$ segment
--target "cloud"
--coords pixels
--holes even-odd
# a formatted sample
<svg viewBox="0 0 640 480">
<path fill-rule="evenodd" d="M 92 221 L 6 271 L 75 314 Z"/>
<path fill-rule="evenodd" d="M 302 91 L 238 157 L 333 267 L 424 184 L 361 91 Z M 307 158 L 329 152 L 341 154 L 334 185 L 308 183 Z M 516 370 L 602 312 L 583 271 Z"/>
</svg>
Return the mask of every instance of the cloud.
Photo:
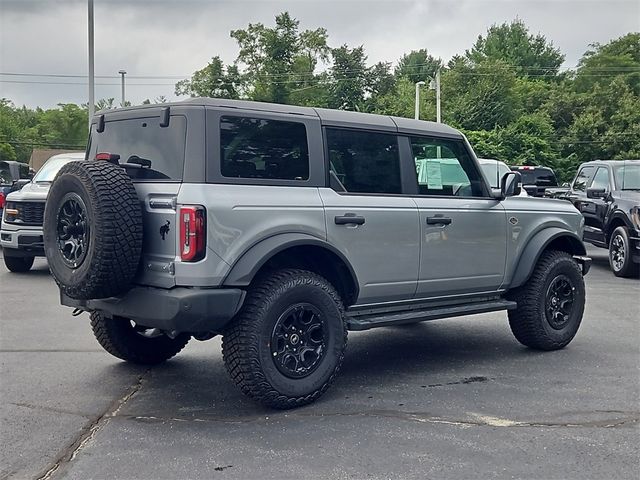
<svg viewBox="0 0 640 480">
<path fill-rule="evenodd" d="M 272 25 L 274 16 L 286 10 L 299 20 L 301 29 L 323 27 L 328 28 L 330 45 L 364 45 L 370 63 L 381 61 L 395 62 L 403 54 L 413 49 L 426 48 L 434 55 L 446 60 L 470 47 L 477 37 L 493 24 L 521 18 L 534 33 L 542 33 L 566 54 L 566 66 L 574 66 L 591 42 L 604 42 L 638 29 L 640 3 L 634 0 L 611 0 L 606 2 L 585 0 L 497 0 L 433 1 L 399 0 L 367 1 L 363 0 L 223 1 L 95 0 L 95 56 L 96 74 L 114 77 L 97 79 L 96 98 L 119 97 L 118 69 L 128 70 L 127 97 L 135 103 L 161 95 L 173 98 L 173 85 L 178 78 L 132 78 L 136 76 L 168 77 L 186 76 L 205 65 L 212 56 L 219 55 L 227 62 L 233 62 L 238 48 L 228 32 L 258 22 Z M 87 1 L 0 0 L 0 73 L 19 73 L 87 75 Z M 18 104 L 48 107 L 61 102 L 87 102 L 86 78 L 18 77 L 0 75 L 0 97 L 6 97 Z M 39 83 L 7 83 L 6 79 L 12 82 L 59 82 L 55 85 Z"/>
</svg>

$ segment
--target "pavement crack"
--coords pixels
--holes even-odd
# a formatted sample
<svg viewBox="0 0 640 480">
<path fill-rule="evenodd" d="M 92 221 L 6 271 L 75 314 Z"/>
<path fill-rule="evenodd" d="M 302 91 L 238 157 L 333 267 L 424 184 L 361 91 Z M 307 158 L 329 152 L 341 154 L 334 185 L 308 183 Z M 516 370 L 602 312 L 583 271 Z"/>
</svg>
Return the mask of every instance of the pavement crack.
<svg viewBox="0 0 640 480">
<path fill-rule="evenodd" d="M 60 474 L 67 468 L 69 464 L 97 434 L 122 408 L 142 387 L 151 369 L 147 369 L 141 374 L 137 378 L 136 382 L 128 388 L 123 396 L 113 401 L 102 414 L 96 417 L 89 423 L 82 428 L 75 440 L 60 452 L 52 464 L 37 480 L 50 480 L 56 473 Z"/>
<path fill-rule="evenodd" d="M 464 427 L 487 427 L 510 428 L 519 427 L 542 428 L 614 428 L 638 423 L 640 419 L 638 412 L 627 412 L 611 411 L 619 416 L 601 420 L 566 422 L 551 421 L 547 422 L 527 421 L 520 421 L 468 412 L 468 418 L 451 418 L 436 416 L 422 412 L 407 412 L 392 410 L 372 410 L 360 412 L 303 413 L 305 412 L 286 413 L 282 416 L 288 419 L 338 416 L 345 417 L 363 417 L 388 418 L 414 422 L 452 425 Z M 197 422 L 235 424 L 244 424 L 264 422 L 274 418 L 281 418 L 279 414 L 263 416 L 222 418 L 213 416 L 204 418 L 190 417 L 166 417 L 150 415 L 124 416 L 124 418 L 146 423 L 165 422 Z M 602 411 L 597 411 L 593 413 L 602 413 Z"/>
</svg>

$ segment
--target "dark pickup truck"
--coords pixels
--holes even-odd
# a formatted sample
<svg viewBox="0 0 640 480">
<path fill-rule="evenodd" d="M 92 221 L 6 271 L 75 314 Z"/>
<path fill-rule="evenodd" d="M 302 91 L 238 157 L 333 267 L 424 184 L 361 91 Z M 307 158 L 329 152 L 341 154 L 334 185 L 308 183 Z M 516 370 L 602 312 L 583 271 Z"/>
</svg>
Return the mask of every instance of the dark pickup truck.
<svg viewBox="0 0 640 480">
<path fill-rule="evenodd" d="M 511 170 L 516 171 L 520 173 L 523 187 L 529 196 L 538 197 L 544 197 L 547 189 L 558 187 L 557 179 L 553 170 L 548 167 L 538 166 L 520 165 L 518 166 L 510 166 Z"/>
<path fill-rule="evenodd" d="M 598 160 L 585 163 L 581 165 L 575 178 L 568 189 L 563 192 L 558 192 L 553 196 L 571 201 L 582 214 L 585 220 L 584 241 L 609 250 L 609 262 L 615 275 L 623 277 L 638 277 L 640 269 L 640 160 L 623 160 L 608 161 Z"/>
</svg>

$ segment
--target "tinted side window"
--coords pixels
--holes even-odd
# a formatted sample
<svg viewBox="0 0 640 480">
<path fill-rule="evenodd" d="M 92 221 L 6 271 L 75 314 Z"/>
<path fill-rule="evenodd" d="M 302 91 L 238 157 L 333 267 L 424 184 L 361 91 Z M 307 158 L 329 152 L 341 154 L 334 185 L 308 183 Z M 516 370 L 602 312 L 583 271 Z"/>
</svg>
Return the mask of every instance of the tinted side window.
<svg viewBox="0 0 640 480">
<path fill-rule="evenodd" d="M 578 191 L 586 191 L 586 186 L 594 171 L 596 167 L 588 166 L 581 169 L 574 181 L 573 186 L 573 190 Z"/>
<path fill-rule="evenodd" d="M 326 131 L 331 173 L 332 177 L 340 182 L 342 188 L 333 188 L 337 190 L 345 190 L 349 192 L 372 193 L 402 193 L 397 136 L 392 134 L 351 130 L 327 129 Z"/>
<path fill-rule="evenodd" d="M 284 180 L 309 180 L 309 158 L 306 128 L 302 123 L 244 117 L 222 116 L 220 124 L 221 148 L 221 172 L 224 177 L 275 179 Z"/>
<path fill-rule="evenodd" d="M 483 196 L 483 182 L 481 174 L 462 143 L 455 141 L 423 137 L 411 137 L 411 144 L 415 164 L 419 190 L 420 195 L 453 196 Z"/>
<path fill-rule="evenodd" d="M 608 171 L 606 167 L 599 167 L 593 179 L 591 184 L 591 188 L 604 189 L 608 192 L 610 190 L 609 183 L 609 175 Z"/>
</svg>

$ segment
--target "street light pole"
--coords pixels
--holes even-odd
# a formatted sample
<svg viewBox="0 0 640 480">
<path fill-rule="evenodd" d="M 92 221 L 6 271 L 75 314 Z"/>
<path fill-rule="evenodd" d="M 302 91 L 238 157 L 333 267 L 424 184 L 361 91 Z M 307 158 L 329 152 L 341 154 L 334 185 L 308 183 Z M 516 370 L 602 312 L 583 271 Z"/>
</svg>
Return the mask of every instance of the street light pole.
<svg viewBox="0 0 640 480">
<path fill-rule="evenodd" d="M 119 72 L 118 72 L 121 76 L 121 106 L 124 107 L 125 105 L 125 76 L 127 72 L 124 70 L 119 70 Z"/>
<path fill-rule="evenodd" d="M 89 90 L 88 94 L 89 98 L 88 105 L 88 115 L 89 129 L 91 126 L 91 121 L 94 114 L 95 106 L 94 67 L 94 4 L 93 0 L 88 0 L 88 78 Z"/>
<path fill-rule="evenodd" d="M 424 81 L 420 81 L 415 83 L 415 114 L 414 118 L 419 120 L 419 105 L 420 107 L 419 98 L 419 94 L 420 96 L 419 90 L 420 86 L 426 85 Z"/>
</svg>

